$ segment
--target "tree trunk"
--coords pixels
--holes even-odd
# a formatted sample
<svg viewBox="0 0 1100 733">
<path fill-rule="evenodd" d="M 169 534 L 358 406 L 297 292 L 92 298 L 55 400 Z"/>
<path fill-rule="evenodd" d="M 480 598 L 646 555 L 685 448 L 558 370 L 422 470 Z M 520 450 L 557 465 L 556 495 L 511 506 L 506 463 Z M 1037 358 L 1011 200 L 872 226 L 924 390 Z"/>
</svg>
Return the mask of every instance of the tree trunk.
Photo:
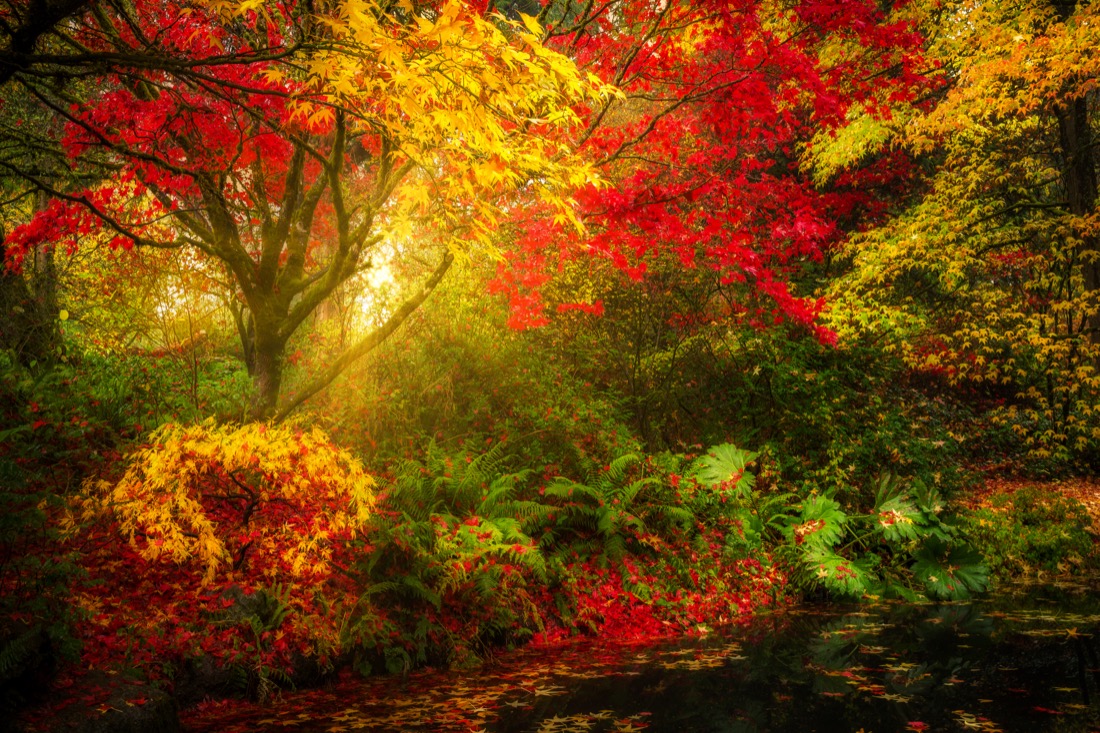
<svg viewBox="0 0 1100 733">
<path fill-rule="evenodd" d="M 1055 110 L 1059 125 L 1059 139 L 1062 156 L 1062 175 L 1069 212 L 1076 217 L 1087 217 L 1095 213 L 1097 194 L 1096 168 L 1087 96 L 1080 95 L 1070 99 Z M 1094 234 L 1082 232 L 1076 250 L 1077 260 L 1081 268 L 1085 291 L 1096 299 L 1100 294 L 1100 243 Z M 1100 304 L 1090 303 L 1091 310 L 1084 325 L 1090 344 L 1100 344 Z M 1063 22 L 1067 21 L 1077 8 L 1077 2 L 1060 2 L 1056 0 L 1053 4 Z"/>
<path fill-rule="evenodd" d="M 36 319 L 40 326 L 41 350 L 55 359 L 61 348 L 61 337 L 59 325 L 60 308 L 58 302 L 58 276 L 55 258 L 55 246 L 52 242 L 38 246 L 35 256 L 33 278 L 31 283 L 34 289 L 34 300 L 36 311 Z M 45 211 L 49 203 L 49 198 L 46 193 L 39 191 L 36 201 L 36 211 Z"/>
<path fill-rule="evenodd" d="M 22 273 L 11 271 L 3 264 L 6 257 L 6 248 L 4 242 L 4 233 L 0 230 L 0 309 L 6 316 L 0 320 L 0 348 L 12 351 L 21 362 L 26 363 L 34 350 L 28 347 L 33 329 L 30 317 L 31 313 L 31 296 Z"/>
<path fill-rule="evenodd" d="M 5 265 L 6 257 L 5 234 L 0 227 L 0 313 L 5 314 L 0 320 L 0 348 L 11 350 L 23 365 L 49 363 L 57 358 L 61 343 L 58 323 L 59 311 L 57 300 L 57 275 L 52 245 L 41 246 L 34 250 L 34 258 L 28 272 L 10 272 Z M 45 209 L 47 201 L 44 195 L 39 195 L 35 202 L 35 211 Z"/>
<path fill-rule="evenodd" d="M 254 363 L 253 381 L 256 388 L 252 408 L 252 419 L 259 421 L 269 420 L 275 415 L 280 394 L 285 360 L 285 344 L 277 342 L 261 343 L 257 341 L 253 351 Z"/>
<path fill-rule="evenodd" d="M 1063 157 L 1063 178 L 1069 211 L 1076 217 L 1088 217 L 1095 212 L 1097 193 L 1096 171 L 1087 101 L 1084 97 L 1079 97 L 1058 110 L 1059 134 Z M 1077 259 L 1081 268 L 1086 292 L 1095 296 L 1100 294 L 1100 243 L 1095 235 L 1082 233 L 1077 248 Z M 1094 307 L 1087 319 L 1086 330 L 1091 343 L 1100 344 L 1100 313 Z"/>
</svg>

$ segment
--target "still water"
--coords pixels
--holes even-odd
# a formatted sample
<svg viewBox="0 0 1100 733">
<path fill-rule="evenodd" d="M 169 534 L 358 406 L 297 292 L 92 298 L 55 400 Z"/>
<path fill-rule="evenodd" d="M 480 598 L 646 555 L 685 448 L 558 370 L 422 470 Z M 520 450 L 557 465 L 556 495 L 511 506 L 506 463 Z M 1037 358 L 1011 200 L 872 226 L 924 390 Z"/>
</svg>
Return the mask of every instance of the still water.
<svg viewBox="0 0 1100 733">
<path fill-rule="evenodd" d="M 471 672 L 416 672 L 405 677 L 343 682 L 327 689 L 285 695 L 281 704 L 264 708 L 211 708 L 184 720 L 188 731 L 214 731 L 482 731 L 499 733 L 710 732 L 817 731 L 823 733 L 885 733 L 895 731 L 1100 731 L 1100 582 L 1003 587 L 998 593 L 968 603 L 916 605 L 803 606 L 699 638 L 646 644 L 579 643 L 551 650 L 525 649 Z"/>
</svg>

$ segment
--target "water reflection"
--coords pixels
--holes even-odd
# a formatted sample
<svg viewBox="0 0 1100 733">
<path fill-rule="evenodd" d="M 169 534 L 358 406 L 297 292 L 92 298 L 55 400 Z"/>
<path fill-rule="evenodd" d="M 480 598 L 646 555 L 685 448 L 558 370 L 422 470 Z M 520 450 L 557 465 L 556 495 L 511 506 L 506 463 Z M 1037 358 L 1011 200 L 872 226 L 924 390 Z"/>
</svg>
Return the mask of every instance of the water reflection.
<svg viewBox="0 0 1100 733">
<path fill-rule="evenodd" d="M 1013 586 L 987 598 L 961 604 L 803 607 L 703 638 L 647 645 L 578 644 L 557 650 L 524 650 L 473 673 L 416 673 L 404 679 L 369 680 L 289 697 L 279 710 L 240 710 L 231 715 L 208 714 L 188 721 L 194 731 L 269 730 L 326 731 L 366 730 L 487 731 L 502 733 L 541 733 L 661 731 L 879 733 L 890 731 L 1100 731 L 1100 678 L 1096 634 L 1100 626 L 1100 604 L 1092 583 Z"/>
</svg>

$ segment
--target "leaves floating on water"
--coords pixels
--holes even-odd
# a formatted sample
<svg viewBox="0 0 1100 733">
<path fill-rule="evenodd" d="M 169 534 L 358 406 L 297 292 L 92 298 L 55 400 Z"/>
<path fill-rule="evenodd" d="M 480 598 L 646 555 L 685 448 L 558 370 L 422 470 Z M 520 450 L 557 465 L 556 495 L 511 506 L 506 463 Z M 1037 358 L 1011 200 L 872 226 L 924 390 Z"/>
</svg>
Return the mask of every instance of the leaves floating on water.
<svg viewBox="0 0 1100 733">
<path fill-rule="evenodd" d="M 212 705 L 189 713 L 185 725 L 193 733 L 393 731 L 456 733 L 620 733 L 733 730 L 746 733 L 785 730 L 849 733 L 853 731 L 976 731 L 980 733 L 1096 730 L 1100 722 L 1100 674 L 1091 660 L 1100 654 L 1096 594 L 1091 591 L 1040 603 L 1015 595 L 969 604 L 863 606 L 849 614 L 836 607 L 812 607 L 766 618 L 743 629 L 720 630 L 703 639 L 614 644 L 583 641 L 552 648 L 523 649 L 475 672 L 418 671 L 402 678 L 343 679 L 328 689 L 286 695 L 275 708 L 238 704 Z"/>
</svg>

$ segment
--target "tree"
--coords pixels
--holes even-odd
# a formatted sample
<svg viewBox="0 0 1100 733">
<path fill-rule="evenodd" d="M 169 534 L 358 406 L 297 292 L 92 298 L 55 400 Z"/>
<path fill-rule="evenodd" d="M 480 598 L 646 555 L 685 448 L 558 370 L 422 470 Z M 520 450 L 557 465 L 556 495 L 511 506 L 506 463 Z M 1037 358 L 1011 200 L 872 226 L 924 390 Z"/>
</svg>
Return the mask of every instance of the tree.
<svg viewBox="0 0 1100 733">
<path fill-rule="evenodd" d="M 817 405 L 796 368 L 829 361 L 812 355 L 828 351 L 835 335 L 820 319 L 831 257 L 850 231 L 876 223 L 914 170 L 902 152 L 865 157 L 821 185 L 806 161 L 811 145 L 845 130 L 849 119 L 864 117 L 883 126 L 896 107 L 927 93 L 921 38 L 909 17 L 860 2 L 785 4 L 782 14 L 770 3 L 648 3 L 620 2 L 554 3 L 543 10 L 549 41 L 624 92 L 588 110 L 584 147 L 613 185 L 581 193 L 586 234 L 577 234 L 545 217 L 514 221 L 520 246 L 508 253 L 492 287 L 510 299 L 514 327 L 536 326 L 557 316 L 561 348 L 585 379 L 625 398 L 636 430 L 651 451 L 738 434 L 738 440 L 766 440 L 808 423 L 791 394 Z M 791 390 L 777 398 L 770 378 Z M 582 311 L 604 313 L 596 325 Z M 756 331 L 773 330 L 761 340 Z"/>
<path fill-rule="evenodd" d="M 0 4 L 0 86 L 5 85 L 17 73 L 27 71 L 45 62 L 52 54 L 44 53 L 40 46 L 43 40 L 63 22 L 84 12 L 91 3 L 87 0 L 7 0 Z M 57 62 L 57 57 L 53 56 L 52 61 Z"/>
<path fill-rule="evenodd" d="M 929 173 L 902 210 L 883 226 L 852 238 L 848 251 L 853 269 L 832 287 L 838 300 L 833 319 L 843 338 L 880 338 L 919 369 L 939 373 L 952 382 L 977 384 L 999 399 L 1009 398 L 998 416 L 1040 457 L 1086 451 L 1100 436 L 1100 419 L 1095 400 L 1100 360 L 1100 250 L 1097 238 L 1097 188 L 1090 103 L 1100 45 L 1096 4 L 1061 4 L 1044 1 L 1021 5 L 952 3 L 913 7 L 930 37 L 929 54 L 940 67 L 937 95 L 924 106 L 899 109 L 894 126 L 855 121 L 846 134 L 872 138 L 865 152 L 893 145 L 913 152 Z"/>
<path fill-rule="evenodd" d="M 545 321 L 538 290 L 562 240 L 566 258 L 580 251 L 609 261 L 630 278 L 639 280 L 663 257 L 678 259 L 682 270 L 713 273 L 716 284 L 737 291 L 729 308 L 716 297 L 712 317 L 767 325 L 779 318 L 798 324 L 827 342 L 832 336 L 815 321 L 824 303 L 808 292 L 791 289 L 792 278 L 842 240 L 846 228 L 856 225 L 862 211 L 876 211 L 875 192 L 862 191 L 864 180 L 890 173 L 888 163 L 827 190 L 818 190 L 801 165 L 800 152 L 818 132 L 842 128 L 848 116 L 863 110 L 874 116 L 887 114 L 891 101 L 911 99 L 922 91 L 920 39 L 908 19 L 887 17 L 874 3 L 799 1 L 780 8 L 765 2 L 646 2 L 608 0 L 587 3 L 551 2 L 542 7 L 548 42 L 625 93 L 589 107 L 582 143 L 612 186 L 587 189 L 579 198 L 590 237 L 550 225 L 545 217 L 528 221 L 522 248 L 501 271 L 497 287 L 512 299 L 515 325 L 533 325 Z"/>
<path fill-rule="evenodd" d="M 102 61 L 98 82 L 77 91 L 34 75 L 15 72 L 10 81 L 63 124 L 69 171 L 99 172 L 100 181 L 65 187 L 9 161 L 0 165 L 54 197 L 48 210 L 13 232 L 8 241 L 9 263 L 43 242 L 75 246 L 95 231 L 109 230 L 113 246 L 191 247 L 202 255 L 210 276 L 223 279 L 256 390 L 254 417 L 284 416 L 392 333 L 431 293 L 457 256 L 488 245 L 503 190 L 545 201 L 562 221 L 574 219 L 568 192 L 595 177 L 557 138 L 578 122 L 569 104 L 607 94 L 607 88 L 581 76 L 569 60 L 541 46 L 533 23 L 526 28 L 479 14 L 462 2 L 423 3 L 352 0 L 330 6 L 287 4 L 267 9 L 219 2 L 206 7 L 144 2 L 94 7 L 63 32 L 64 38 Z M 330 366 L 292 398 L 280 403 L 288 340 L 340 285 L 367 268 L 382 242 L 419 236 L 431 231 L 428 247 L 438 252 L 435 267 L 383 324 L 331 360 Z"/>
</svg>

